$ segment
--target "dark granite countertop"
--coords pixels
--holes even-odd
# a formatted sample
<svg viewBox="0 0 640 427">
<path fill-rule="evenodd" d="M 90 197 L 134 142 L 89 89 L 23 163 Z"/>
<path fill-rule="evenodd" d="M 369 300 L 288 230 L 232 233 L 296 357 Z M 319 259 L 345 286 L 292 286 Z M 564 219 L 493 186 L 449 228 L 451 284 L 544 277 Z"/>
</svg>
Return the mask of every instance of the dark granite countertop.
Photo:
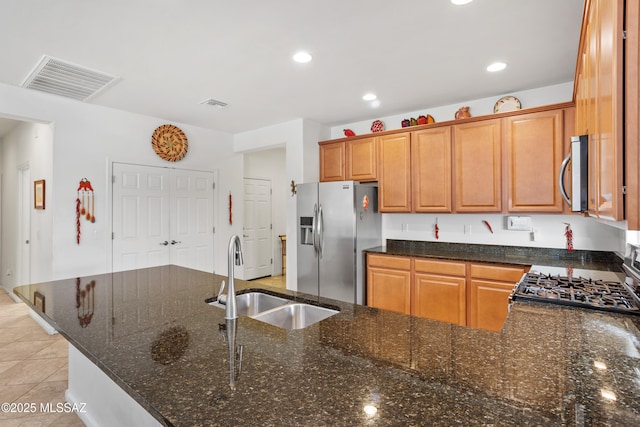
<svg viewBox="0 0 640 427">
<path fill-rule="evenodd" d="M 387 239 L 385 246 L 368 249 L 366 252 L 402 256 L 426 257 L 462 261 L 494 263 L 521 265 L 541 265 L 556 267 L 622 272 L 622 267 L 623 260 L 613 252 L 577 250 L 570 252 L 564 249 L 526 247 L 435 242 L 394 240 Z"/>
<path fill-rule="evenodd" d="M 216 294 L 223 277 L 175 266 L 167 266 L 17 287 L 14 291 L 31 306 L 36 291 L 45 296 L 44 318 L 163 424 L 179 426 L 245 425 L 250 426 L 350 426 L 511 425 L 516 426 L 591 425 L 640 426 L 640 317 L 536 303 L 515 302 L 502 331 L 495 333 L 323 299 L 342 308 L 339 314 L 303 329 L 288 331 L 240 315 L 236 341 L 244 346 L 242 369 L 235 392 L 229 386 L 228 351 L 217 327 L 225 322 L 225 312 L 204 302 Z M 91 289 L 95 302 L 90 320 L 77 305 L 82 291 Z M 378 408 L 374 416 L 364 414 L 365 404 Z M 251 282 L 235 281 L 238 289 L 251 288 Z M 305 295 L 285 292 L 295 298 Z"/>
</svg>

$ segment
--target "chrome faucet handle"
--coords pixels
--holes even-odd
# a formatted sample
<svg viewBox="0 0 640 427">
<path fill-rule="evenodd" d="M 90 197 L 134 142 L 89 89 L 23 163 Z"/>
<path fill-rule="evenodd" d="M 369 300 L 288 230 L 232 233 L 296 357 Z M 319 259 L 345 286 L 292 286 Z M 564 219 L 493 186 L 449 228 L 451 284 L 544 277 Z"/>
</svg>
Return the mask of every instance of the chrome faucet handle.
<svg viewBox="0 0 640 427">
<path fill-rule="evenodd" d="M 221 300 L 223 289 L 224 291 L 225 285 L 225 281 L 223 280 L 220 287 L 217 297 L 217 301 L 220 303 L 224 303 Z"/>
<path fill-rule="evenodd" d="M 237 265 L 239 266 L 243 264 L 243 255 L 242 250 L 238 247 L 237 246 L 235 253 L 235 265 Z"/>
</svg>

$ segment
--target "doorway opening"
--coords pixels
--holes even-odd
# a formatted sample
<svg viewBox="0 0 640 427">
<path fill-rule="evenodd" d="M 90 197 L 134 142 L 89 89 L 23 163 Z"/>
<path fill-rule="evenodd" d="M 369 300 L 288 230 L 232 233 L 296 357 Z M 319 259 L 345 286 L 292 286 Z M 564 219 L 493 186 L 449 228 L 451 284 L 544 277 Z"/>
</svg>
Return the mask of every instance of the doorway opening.
<svg viewBox="0 0 640 427">
<path fill-rule="evenodd" d="M 268 259 L 270 264 L 267 273 L 256 273 L 247 267 L 247 258 L 245 254 L 245 265 L 243 269 L 244 279 L 258 282 L 277 287 L 286 288 L 286 258 L 283 254 L 284 245 L 286 241 L 287 203 L 290 197 L 290 185 L 287 181 L 286 148 L 283 146 L 245 153 L 244 156 L 245 196 L 244 205 L 245 227 L 254 227 L 257 222 L 266 223 L 265 217 L 251 220 L 252 215 L 261 210 L 269 210 L 271 224 L 268 232 L 270 239 L 268 244 L 264 243 L 261 251 L 268 254 Z M 247 197 L 248 185 L 266 185 L 270 183 L 270 207 L 266 208 L 267 202 L 263 202 L 259 209 L 254 208 L 252 199 L 256 196 Z M 266 274 L 266 277 L 259 277 Z M 245 231 L 243 235 L 248 235 Z"/>
</svg>

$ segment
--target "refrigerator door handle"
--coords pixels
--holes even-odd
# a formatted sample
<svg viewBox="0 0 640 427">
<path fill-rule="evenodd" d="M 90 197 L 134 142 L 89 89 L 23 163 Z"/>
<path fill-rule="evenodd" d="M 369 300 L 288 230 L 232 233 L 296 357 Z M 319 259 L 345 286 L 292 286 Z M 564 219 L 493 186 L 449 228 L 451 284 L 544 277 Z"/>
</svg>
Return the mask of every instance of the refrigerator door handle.
<svg viewBox="0 0 640 427">
<path fill-rule="evenodd" d="M 322 258 L 323 253 L 324 239 L 323 216 L 323 212 L 322 205 L 320 204 L 318 212 L 318 224 L 317 228 L 318 232 L 317 234 L 318 238 L 318 253 L 320 258 Z"/>
<path fill-rule="evenodd" d="M 318 245 L 317 229 L 318 219 L 318 205 L 314 203 L 314 208 L 312 222 L 312 238 L 314 250 L 314 256 L 318 256 L 318 250 L 319 252 Z"/>
</svg>

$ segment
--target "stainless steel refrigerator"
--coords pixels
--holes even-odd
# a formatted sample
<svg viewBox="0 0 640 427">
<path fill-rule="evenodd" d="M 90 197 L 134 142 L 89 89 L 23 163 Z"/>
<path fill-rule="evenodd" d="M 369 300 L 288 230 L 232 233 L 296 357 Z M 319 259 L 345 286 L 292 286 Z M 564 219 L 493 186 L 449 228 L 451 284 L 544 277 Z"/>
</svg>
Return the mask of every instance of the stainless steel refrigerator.
<svg viewBox="0 0 640 427">
<path fill-rule="evenodd" d="M 366 279 L 363 269 L 364 259 L 362 250 L 381 245 L 381 216 L 378 212 L 377 184 L 362 184 L 352 181 L 298 184 L 297 189 L 297 224 L 298 232 L 297 255 L 297 289 L 302 292 L 352 303 L 366 304 Z"/>
</svg>

